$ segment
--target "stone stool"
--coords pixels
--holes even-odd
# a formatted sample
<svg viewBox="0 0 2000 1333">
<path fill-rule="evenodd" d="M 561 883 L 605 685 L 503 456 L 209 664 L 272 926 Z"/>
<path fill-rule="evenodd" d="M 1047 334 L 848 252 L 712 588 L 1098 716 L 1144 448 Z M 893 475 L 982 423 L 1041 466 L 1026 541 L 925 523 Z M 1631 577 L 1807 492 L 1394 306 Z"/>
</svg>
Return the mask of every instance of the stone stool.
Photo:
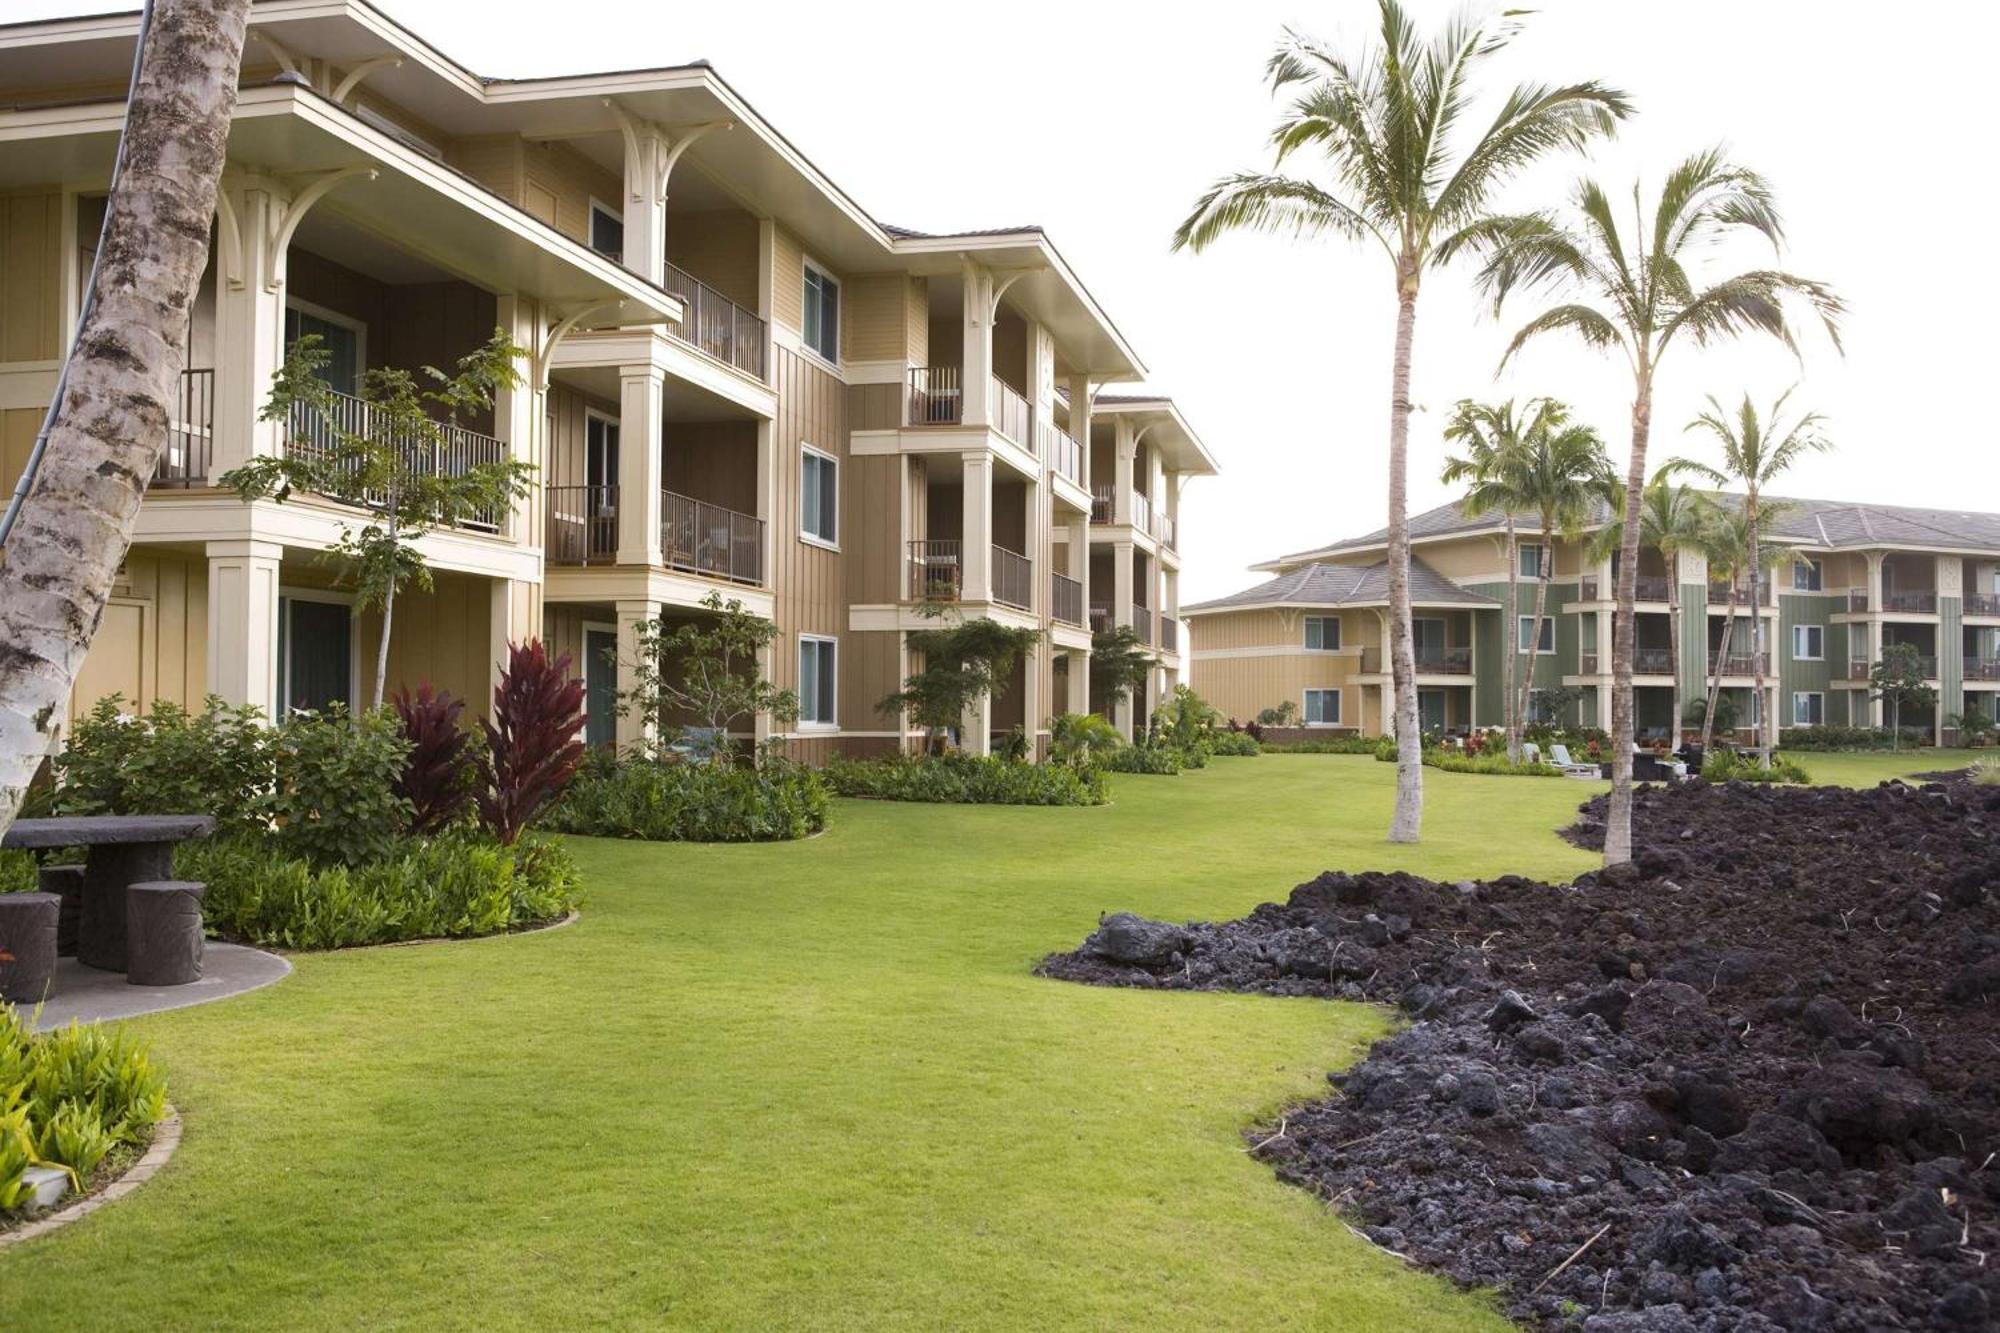
<svg viewBox="0 0 2000 1333">
<path fill-rule="evenodd" d="M 88 859 L 77 955 L 80 962 L 90 967 L 116 972 L 127 971 L 126 887 L 138 883 L 168 881 L 172 875 L 173 847 L 164 843 L 112 843 L 93 846 Z"/>
<path fill-rule="evenodd" d="M 0 894 L 0 1000 L 38 1004 L 46 995 L 56 966 L 56 947 L 61 898 L 51 893 Z"/>
<path fill-rule="evenodd" d="M 57 934 L 57 953 L 63 957 L 73 957 L 77 955 L 84 888 L 85 867 L 81 865 L 41 866 L 38 871 L 38 887 L 41 892 L 57 894 L 62 899 Z"/>
<path fill-rule="evenodd" d="M 199 882 L 159 880 L 132 883 L 127 890 L 125 916 L 128 984 L 162 986 L 187 984 L 201 979 L 204 947 L 201 902 L 206 885 Z"/>
</svg>

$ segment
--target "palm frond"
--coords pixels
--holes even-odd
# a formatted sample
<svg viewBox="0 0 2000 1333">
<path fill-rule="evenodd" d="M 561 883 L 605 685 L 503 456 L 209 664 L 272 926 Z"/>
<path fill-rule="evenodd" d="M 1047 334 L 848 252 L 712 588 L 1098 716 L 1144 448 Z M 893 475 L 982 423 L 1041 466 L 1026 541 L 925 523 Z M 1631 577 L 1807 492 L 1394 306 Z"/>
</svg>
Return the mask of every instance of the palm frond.
<svg viewBox="0 0 2000 1333">
<path fill-rule="evenodd" d="M 1592 80 L 1564 86 L 1522 85 L 1513 89 L 1481 139 L 1470 149 L 1438 193 L 1434 213 L 1447 227 L 1483 211 L 1497 183 L 1554 151 L 1585 149 L 1593 138 L 1613 135 L 1617 122 L 1630 114 L 1631 105 L 1625 94 Z"/>
<path fill-rule="evenodd" d="M 1373 237 L 1387 248 L 1388 242 L 1364 215 L 1311 182 L 1291 177 L 1258 173 L 1238 173 L 1221 178 L 1199 199 L 1193 212 L 1176 229 L 1172 249 L 1202 250 L 1228 231 L 1249 230 L 1305 236 L 1331 232 L 1352 238 Z"/>
<path fill-rule="evenodd" d="M 1572 332 L 1592 348 L 1627 347 L 1625 332 L 1601 312 L 1586 305 L 1573 303 L 1553 307 L 1530 320 L 1515 333 L 1501 359 L 1500 366 L 1504 368 L 1529 341 L 1542 335 L 1557 332 Z"/>
<path fill-rule="evenodd" d="M 1660 350 L 1683 332 L 1701 347 L 1748 332 L 1761 332 L 1773 337 L 1797 355 L 1798 346 L 1784 308 L 1785 297 L 1801 298 L 1818 315 L 1835 348 L 1840 348 L 1839 321 L 1845 310 L 1844 302 L 1825 283 L 1776 270 L 1753 270 L 1721 281 L 1691 297 L 1662 324 L 1656 344 Z"/>
</svg>

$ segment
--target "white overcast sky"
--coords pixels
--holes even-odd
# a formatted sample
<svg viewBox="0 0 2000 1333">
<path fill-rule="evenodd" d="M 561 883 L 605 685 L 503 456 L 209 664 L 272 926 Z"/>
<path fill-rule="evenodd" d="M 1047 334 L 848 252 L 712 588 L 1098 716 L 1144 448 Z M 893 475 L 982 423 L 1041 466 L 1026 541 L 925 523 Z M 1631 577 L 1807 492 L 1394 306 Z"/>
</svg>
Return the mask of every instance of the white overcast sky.
<svg viewBox="0 0 2000 1333">
<path fill-rule="evenodd" d="M 1239 0 L 1224 6 L 1051 2 L 866 12 L 827 3 L 689 4 L 608 0 L 496 5 L 487 0 L 383 0 L 386 10 L 478 72 L 507 77 L 706 60 L 879 220 L 930 230 L 1042 224 L 1206 440 L 1223 470 L 1185 492 L 1183 603 L 1245 587 L 1248 563 L 1379 527 L 1384 520 L 1386 419 L 1393 298 L 1383 257 L 1340 242 L 1234 237 L 1202 256 L 1169 253 L 1170 233 L 1201 190 L 1223 170 L 1262 167 L 1272 111 L 1261 67 L 1286 23 L 1356 49 L 1375 23 L 1372 0 Z M 1586 168 L 1621 192 L 1639 175 L 1650 184 L 1689 151 L 1719 143 L 1773 180 L 1791 232 L 1785 266 L 1835 283 L 1850 305 L 1844 358 L 1814 333 L 1802 365 L 1777 348 L 1675 349 L 1662 369 L 1653 451 L 1713 455 L 1680 431 L 1707 394 L 1769 398 L 1797 381 L 1796 400 L 1828 414 L 1838 453 L 1807 462 L 1786 487 L 1796 495 L 2000 510 L 1993 425 L 1966 412 L 1991 371 L 1993 335 L 1984 318 L 2000 290 L 2000 250 L 1975 239 L 1993 191 L 1977 168 L 1992 110 L 1985 96 L 2000 7 L 1953 4 L 1949 25 L 1887 22 L 1880 7 L 1824 0 L 1544 0 L 1516 44 L 1487 70 L 1488 97 L 1516 79 L 1599 79 L 1628 91 L 1640 110 L 1616 141 L 1521 181 L 1505 199 L 1511 205 L 1554 203 Z M 1560 396 L 1598 425 L 1622 465 L 1628 440 L 1629 377 L 1621 362 L 1550 344 L 1495 381 L 1507 330 L 1474 301 L 1465 273 L 1432 277 L 1418 315 L 1411 477 L 1413 511 L 1449 498 L 1437 481 L 1442 418 L 1458 397 Z M 22 18 L 103 11 L 105 0 L 12 0 Z M 1426 24 L 1455 12 L 1445 0 L 1410 0 Z"/>
</svg>

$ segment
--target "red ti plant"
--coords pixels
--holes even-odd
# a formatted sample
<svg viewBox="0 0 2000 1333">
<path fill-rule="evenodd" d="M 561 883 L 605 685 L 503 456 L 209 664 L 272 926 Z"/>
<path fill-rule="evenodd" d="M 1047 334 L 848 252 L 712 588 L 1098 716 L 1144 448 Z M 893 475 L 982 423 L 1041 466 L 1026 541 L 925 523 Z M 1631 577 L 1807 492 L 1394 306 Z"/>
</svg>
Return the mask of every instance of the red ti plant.
<svg viewBox="0 0 2000 1333">
<path fill-rule="evenodd" d="M 412 746 L 396 791 L 411 804 L 410 830 L 418 835 L 434 832 L 452 823 L 473 801 L 473 759 L 469 735 L 458 725 L 465 702 L 425 681 L 413 696 L 406 686 L 400 687 L 390 701 Z"/>
<path fill-rule="evenodd" d="M 494 691 L 492 718 L 483 724 L 488 742 L 487 789 L 480 798 L 481 820 L 503 844 L 512 845 L 536 816 L 562 793 L 586 753 L 582 740 L 584 685 L 570 674 L 571 658 L 566 652 L 552 661 L 540 639 L 510 645 L 508 665 Z"/>
</svg>

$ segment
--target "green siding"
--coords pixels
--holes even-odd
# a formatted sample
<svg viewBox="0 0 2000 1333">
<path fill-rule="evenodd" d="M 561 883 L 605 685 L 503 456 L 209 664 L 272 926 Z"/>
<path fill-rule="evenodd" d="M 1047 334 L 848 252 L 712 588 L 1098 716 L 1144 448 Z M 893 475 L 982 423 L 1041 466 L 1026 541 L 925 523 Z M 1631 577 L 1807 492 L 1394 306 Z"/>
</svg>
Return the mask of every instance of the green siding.
<svg viewBox="0 0 2000 1333">
<path fill-rule="evenodd" d="M 1479 642 L 1473 665 L 1477 676 L 1474 703 L 1478 720 L 1483 725 L 1498 725 L 1504 716 L 1502 652 L 1514 649 L 1517 633 L 1517 617 L 1533 615 L 1536 584 L 1525 580 L 1520 586 L 1519 611 L 1507 610 L 1508 586 L 1505 582 L 1464 585 L 1467 591 L 1492 598 L 1502 604 L 1499 609 L 1473 612 L 1479 619 Z M 1555 651 L 1537 656 L 1533 685 L 1537 688 L 1560 688 L 1563 676 L 1577 674 L 1580 648 L 1575 615 L 1565 615 L 1560 608 L 1577 598 L 1579 585 L 1556 582 L 1549 586 L 1544 616 L 1555 623 Z M 1525 665 L 1526 655 L 1517 655 L 1517 666 Z"/>
<path fill-rule="evenodd" d="M 1938 600 L 1939 620 L 1937 650 L 1939 661 L 1942 713 L 1946 717 L 1964 712 L 1962 598 L 1941 596 Z"/>
<path fill-rule="evenodd" d="M 1679 677 L 1683 696 L 1687 698 L 1705 697 L 1709 662 L 1707 639 L 1708 620 L 1707 587 L 1705 583 L 1683 583 L 1680 588 L 1681 614 Z"/>
<path fill-rule="evenodd" d="M 1780 593 L 1779 599 L 1778 643 L 1772 649 L 1778 672 L 1778 705 L 1780 726 L 1790 726 L 1792 721 L 1792 695 L 1801 692 L 1816 692 L 1824 695 L 1829 721 L 1834 701 L 1831 687 L 1833 663 L 1840 660 L 1844 672 L 1845 656 L 1836 656 L 1835 630 L 1843 628 L 1830 623 L 1841 599 L 1811 594 Z M 1794 626 L 1816 625 L 1824 627 L 1822 646 L 1823 661 L 1798 660 L 1793 657 Z M 1838 648 L 1844 655 L 1844 641 Z"/>
</svg>

